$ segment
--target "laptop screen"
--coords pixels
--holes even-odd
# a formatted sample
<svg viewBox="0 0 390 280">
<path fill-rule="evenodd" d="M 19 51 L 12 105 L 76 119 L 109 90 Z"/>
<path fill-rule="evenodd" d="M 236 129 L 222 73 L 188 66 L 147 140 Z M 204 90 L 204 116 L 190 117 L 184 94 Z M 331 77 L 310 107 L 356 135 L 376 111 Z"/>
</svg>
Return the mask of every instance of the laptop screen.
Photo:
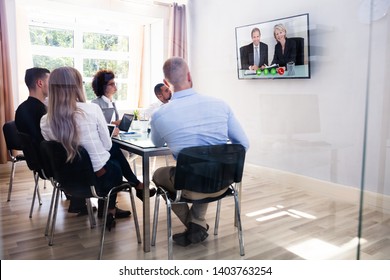
<svg viewBox="0 0 390 280">
<path fill-rule="evenodd" d="M 108 127 L 110 137 L 112 137 L 116 126 L 112 124 L 109 124 L 107 125 Z"/>
<path fill-rule="evenodd" d="M 133 114 L 129 114 L 125 113 L 122 118 L 120 123 L 118 127 L 120 131 L 124 131 L 127 132 L 129 130 L 134 117 L 134 115 Z"/>
</svg>

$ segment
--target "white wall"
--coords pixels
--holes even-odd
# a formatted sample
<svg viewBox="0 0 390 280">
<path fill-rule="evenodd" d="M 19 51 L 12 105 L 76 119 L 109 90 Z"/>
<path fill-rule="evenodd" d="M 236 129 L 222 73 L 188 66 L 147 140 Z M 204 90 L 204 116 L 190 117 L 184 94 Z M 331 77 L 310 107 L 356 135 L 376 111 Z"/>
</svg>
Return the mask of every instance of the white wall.
<svg viewBox="0 0 390 280">
<path fill-rule="evenodd" d="M 390 15 L 372 23 L 372 34 L 369 24 L 362 23 L 358 16 L 361 1 L 351 0 L 342 1 L 330 0 L 307 1 L 303 0 L 281 0 L 276 3 L 267 1 L 247 0 L 238 1 L 206 0 L 190 0 L 188 4 L 191 47 L 190 52 L 190 65 L 195 89 L 204 94 L 220 97 L 229 103 L 242 123 L 250 139 L 251 147 L 247 155 L 248 162 L 347 185 L 359 187 L 363 174 L 366 179 L 365 187 L 370 190 L 390 194 L 390 187 L 384 183 L 386 154 L 386 142 L 389 137 L 389 81 L 385 77 L 390 77 L 388 68 L 384 62 L 389 60 L 390 41 L 389 37 Z M 309 12 L 310 19 L 311 79 L 299 80 L 237 80 L 236 61 L 235 27 L 295 15 Z M 365 109 L 367 88 L 369 88 L 369 104 L 366 172 L 362 173 Z M 285 116 L 291 116 L 290 125 L 295 127 L 287 133 L 279 133 L 286 123 Z M 296 127 L 311 127 L 310 133 L 292 133 Z"/>
</svg>

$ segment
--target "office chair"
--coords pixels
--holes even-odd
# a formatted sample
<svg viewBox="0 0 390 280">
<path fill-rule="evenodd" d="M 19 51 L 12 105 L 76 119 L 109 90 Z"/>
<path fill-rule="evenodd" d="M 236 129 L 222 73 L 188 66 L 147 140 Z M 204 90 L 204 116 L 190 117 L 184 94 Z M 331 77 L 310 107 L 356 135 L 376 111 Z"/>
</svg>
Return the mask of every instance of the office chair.
<svg viewBox="0 0 390 280">
<path fill-rule="evenodd" d="M 175 195 L 164 190 L 162 186 L 157 186 L 158 188 L 156 195 L 153 223 L 152 241 L 150 245 L 155 246 L 158 219 L 158 215 L 160 196 L 163 196 L 166 202 L 168 239 L 168 259 L 173 259 L 173 254 L 171 212 L 172 204 L 183 203 L 208 203 L 217 201 L 217 207 L 214 231 L 214 235 L 218 234 L 221 199 L 228 196 L 233 196 L 235 203 L 235 223 L 238 228 L 238 236 L 241 256 L 245 255 L 243 236 L 240 213 L 240 208 L 238 196 L 238 190 L 241 186 L 245 157 L 245 148 L 239 144 L 225 144 L 221 145 L 201 146 L 186 148 L 182 149 L 177 158 L 174 187 L 177 191 Z M 214 193 L 226 188 L 228 187 L 226 191 L 221 196 L 206 198 L 199 200 L 192 200 L 182 197 L 182 191 L 187 190 L 202 193 Z"/>
<path fill-rule="evenodd" d="M 108 209 L 108 204 L 110 196 L 115 193 L 122 191 L 128 191 L 130 196 L 138 244 L 141 243 L 141 239 L 138 220 L 133 193 L 130 185 L 126 182 L 112 188 L 109 193 L 105 196 L 98 195 L 97 191 L 95 187 L 96 183 L 96 177 L 88 152 L 80 146 L 79 153 L 72 162 L 66 162 L 67 154 L 65 149 L 59 142 L 51 141 L 42 141 L 40 147 L 42 157 L 45 161 L 49 162 L 53 173 L 53 180 L 56 185 L 55 204 L 54 202 L 49 242 L 49 246 L 53 245 L 55 226 L 57 214 L 59 195 L 60 191 L 64 191 L 68 195 L 80 198 L 85 198 L 87 203 L 88 214 L 92 215 L 91 207 L 89 199 L 93 197 L 104 201 L 103 222 L 100 240 L 100 247 L 98 259 L 102 258 L 105 235 Z"/>
<path fill-rule="evenodd" d="M 39 151 L 39 146 L 33 142 L 31 136 L 25 133 L 18 132 L 18 136 L 21 142 L 24 155 L 28 166 L 31 171 L 33 171 L 34 180 L 35 186 L 34 184 L 34 189 L 32 202 L 29 215 L 29 218 L 32 218 L 33 208 L 34 210 L 34 205 L 36 197 L 38 198 L 39 205 L 42 205 L 42 202 L 39 189 L 39 179 L 48 180 L 48 177 L 46 176 L 42 167 Z"/>
<path fill-rule="evenodd" d="M 3 132 L 7 148 L 7 151 L 8 149 L 12 164 L 10 177 L 7 202 L 11 201 L 11 194 L 12 190 L 15 171 L 16 165 L 16 163 L 23 161 L 25 161 L 25 157 L 23 154 L 19 153 L 15 155 L 14 156 L 14 151 L 22 151 L 22 145 L 18 136 L 18 131 L 17 129 L 14 121 L 6 122 L 3 126 Z"/>
<path fill-rule="evenodd" d="M 290 39 L 294 41 L 295 41 L 296 45 L 296 58 L 295 65 L 304 65 L 304 38 L 300 37 L 291 37 L 293 38 L 288 38 Z"/>
</svg>

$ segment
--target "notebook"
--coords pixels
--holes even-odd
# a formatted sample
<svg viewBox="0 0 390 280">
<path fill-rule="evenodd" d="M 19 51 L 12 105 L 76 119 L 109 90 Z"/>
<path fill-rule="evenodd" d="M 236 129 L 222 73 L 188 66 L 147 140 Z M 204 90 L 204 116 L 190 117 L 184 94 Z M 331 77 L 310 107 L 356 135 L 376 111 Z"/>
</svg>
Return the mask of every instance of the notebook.
<svg viewBox="0 0 390 280">
<path fill-rule="evenodd" d="M 110 124 L 114 113 L 114 108 L 102 108 L 103 113 L 107 123 L 109 124 L 109 122 Z"/>
<path fill-rule="evenodd" d="M 125 113 L 122 118 L 120 123 L 118 127 L 120 131 L 128 132 L 128 130 L 129 130 L 134 117 L 134 115 L 132 114 Z"/>
</svg>

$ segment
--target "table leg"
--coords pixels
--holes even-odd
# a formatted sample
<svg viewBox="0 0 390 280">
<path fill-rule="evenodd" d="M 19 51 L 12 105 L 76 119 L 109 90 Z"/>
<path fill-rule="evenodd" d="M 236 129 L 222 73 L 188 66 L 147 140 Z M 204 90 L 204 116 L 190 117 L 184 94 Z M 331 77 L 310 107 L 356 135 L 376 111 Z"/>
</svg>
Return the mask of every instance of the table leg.
<svg viewBox="0 0 390 280">
<path fill-rule="evenodd" d="M 149 156 L 144 155 L 142 158 L 143 164 L 142 163 L 143 173 L 143 181 L 144 185 L 143 200 L 143 228 L 144 252 L 150 252 L 150 198 L 149 187 L 150 181 L 150 177 Z"/>
</svg>

